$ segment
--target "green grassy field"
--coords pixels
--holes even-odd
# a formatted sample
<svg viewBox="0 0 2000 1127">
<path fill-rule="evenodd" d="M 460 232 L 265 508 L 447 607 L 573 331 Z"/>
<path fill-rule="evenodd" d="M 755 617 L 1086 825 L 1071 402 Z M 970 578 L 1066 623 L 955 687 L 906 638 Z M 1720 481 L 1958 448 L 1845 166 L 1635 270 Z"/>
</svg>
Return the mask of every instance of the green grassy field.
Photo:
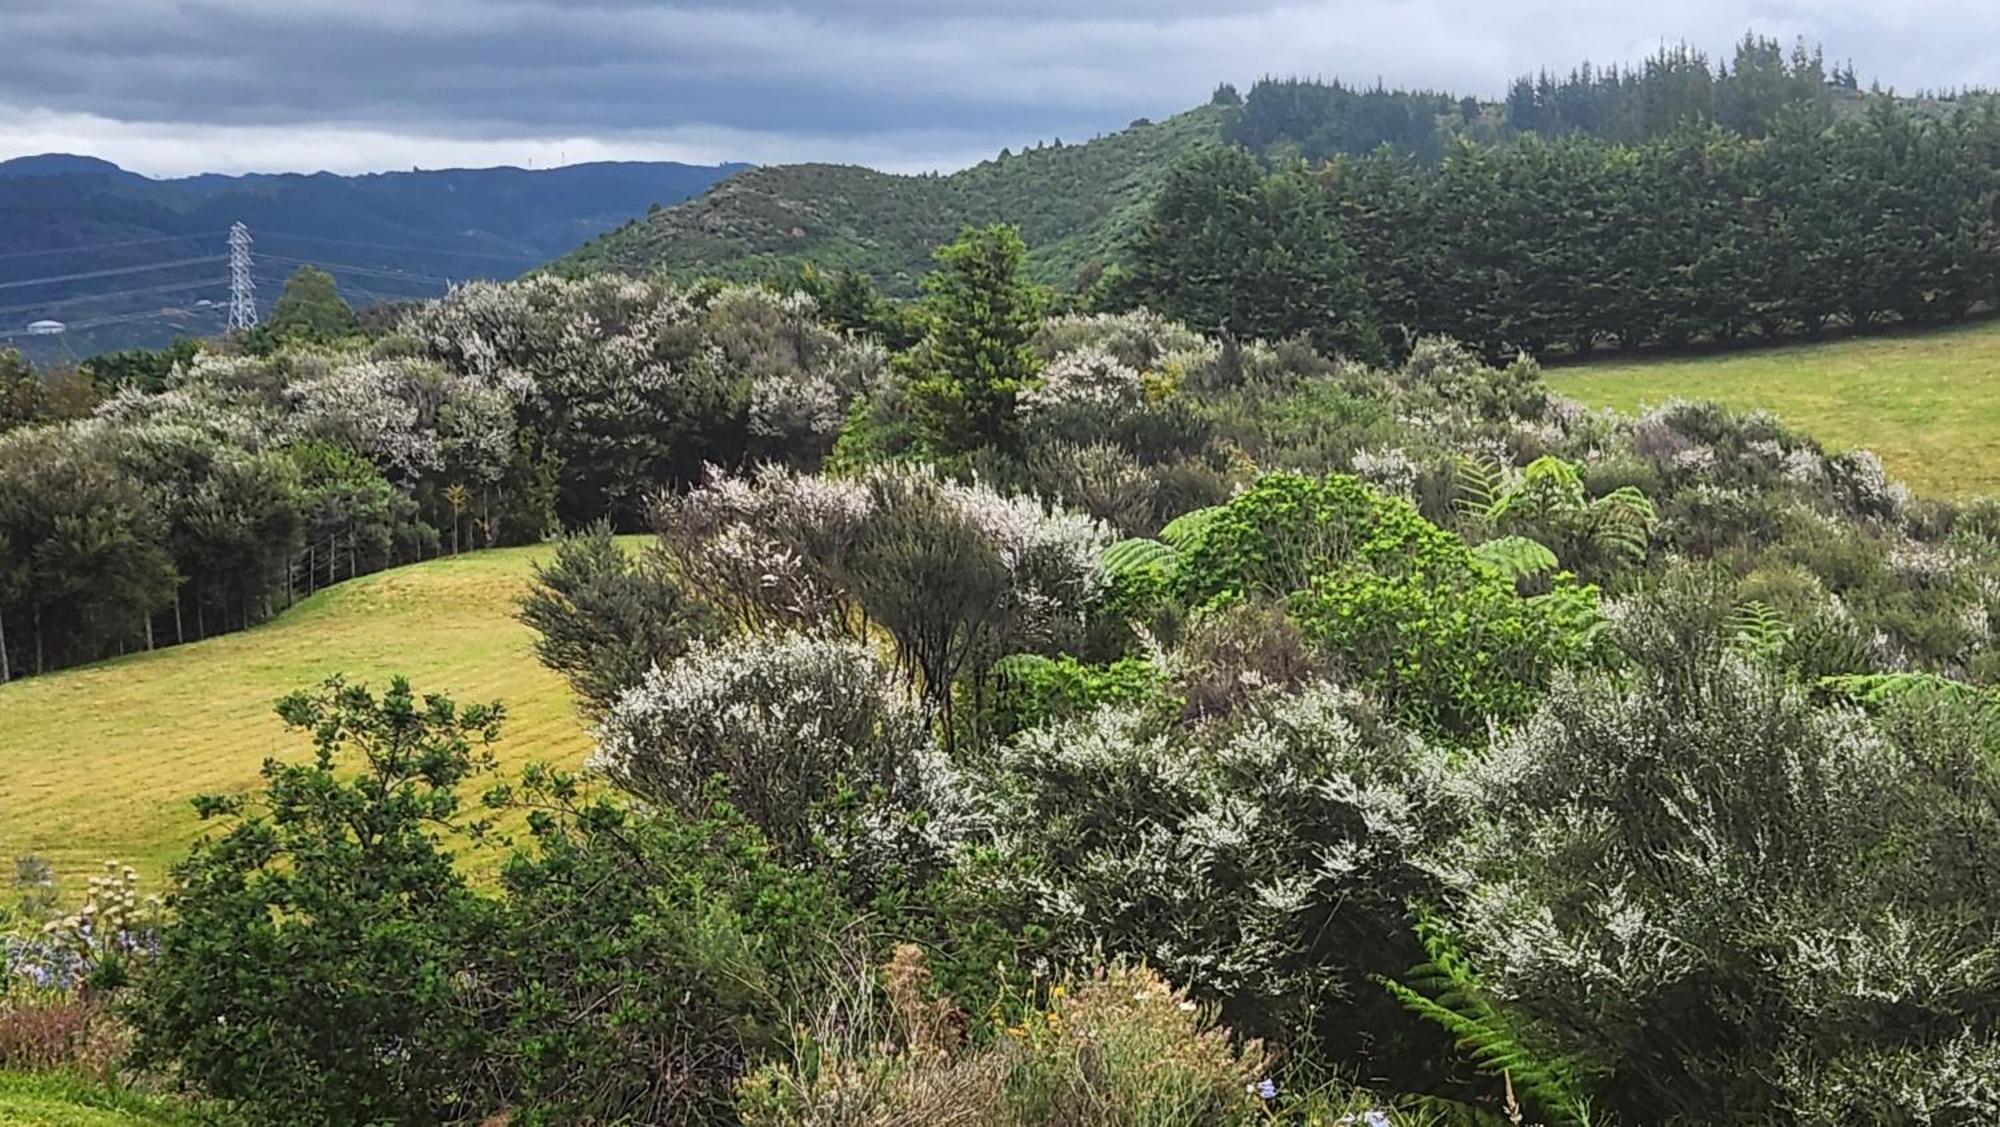
<svg viewBox="0 0 2000 1127">
<path fill-rule="evenodd" d="M 56 1074 L 34 1075 L 0 1072 L 0 1127 L 162 1127 L 195 1124 L 201 1120 L 168 1101 L 147 1097 Z"/>
<path fill-rule="evenodd" d="M 509 712 L 499 753 L 508 767 L 535 760 L 575 765 L 588 744 L 566 683 L 536 663 L 530 631 L 511 617 L 534 560 L 548 555 L 547 547 L 482 552 L 384 572 L 324 590 L 270 622 L 251 630 L 0 686 L 0 865 L 26 853 L 48 857 L 67 879 L 114 858 L 136 867 L 152 882 L 200 832 L 188 799 L 199 793 L 239 793 L 255 786 L 265 757 L 302 757 L 310 750 L 303 739 L 285 731 L 271 707 L 280 696 L 338 672 L 380 686 L 394 673 L 406 674 L 419 692 L 443 691 L 461 702 L 503 700 Z"/>
<path fill-rule="evenodd" d="M 1712 399 L 1734 407 L 1769 409 L 1793 427 L 1836 449 L 1867 447 L 1879 453 L 1891 475 L 1907 482 L 1917 493 L 1940 496 L 2000 495 L 2000 320 L 1957 328 L 1712 355 L 1626 362 L 1608 361 L 1551 369 L 1547 381 L 1559 392 L 1592 405 L 1631 410 L 1676 398 Z"/>
</svg>

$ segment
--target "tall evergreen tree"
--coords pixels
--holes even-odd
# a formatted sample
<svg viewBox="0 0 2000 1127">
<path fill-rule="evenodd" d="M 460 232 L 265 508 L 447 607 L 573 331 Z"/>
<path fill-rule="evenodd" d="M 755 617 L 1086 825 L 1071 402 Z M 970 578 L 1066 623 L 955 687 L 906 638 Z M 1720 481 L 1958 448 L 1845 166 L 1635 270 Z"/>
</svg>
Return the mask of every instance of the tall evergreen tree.
<svg viewBox="0 0 2000 1127">
<path fill-rule="evenodd" d="M 1021 276 L 1027 249 L 1015 227 L 1000 224 L 969 230 L 935 254 L 940 268 L 925 280 L 928 333 L 906 361 L 912 368 L 910 392 L 925 442 L 933 454 L 950 457 L 986 448 L 1010 450 L 1016 445 L 1015 396 L 1037 375 L 1038 363 L 1028 346 L 1046 304 L 1041 293 Z"/>
<path fill-rule="evenodd" d="M 1333 201 L 1323 184 L 1296 164 L 1267 176 L 1254 158 L 1239 148 L 1225 147 L 1201 151 L 1171 171 L 1131 249 L 1132 270 L 1123 297 L 1204 330 L 1271 339 L 1305 335 L 1323 348 L 1367 359 L 1379 358 L 1383 348 L 1354 258 L 1342 236 Z"/>
</svg>

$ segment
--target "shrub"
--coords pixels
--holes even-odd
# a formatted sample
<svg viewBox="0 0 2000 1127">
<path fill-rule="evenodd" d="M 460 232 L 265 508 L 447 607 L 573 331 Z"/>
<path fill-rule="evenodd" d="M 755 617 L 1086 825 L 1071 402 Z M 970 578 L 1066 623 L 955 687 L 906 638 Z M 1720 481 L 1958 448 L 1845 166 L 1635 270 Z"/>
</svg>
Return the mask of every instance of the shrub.
<svg viewBox="0 0 2000 1127">
<path fill-rule="evenodd" d="M 310 764 L 265 763 L 265 804 L 255 810 L 240 799 L 204 798 L 197 803 L 204 816 L 234 820 L 221 834 L 204 838 L 175 870 L 178 883 L 159 950 L 128 1013 L 137 1033 L 133 1060 L 142 1067 L 170 1067 L 181 1082 L 278 1118 L 336 1122 L 427 1122 L 464 1117 L 490 1108 L 492 1079 L 482 1066 L 481 1016 L 460 973 L 492 939 L 497 922 L 489 904 L 467 889 L 437 833 L 459 816 L 457 789 L 485 762 L 502 716 L 499 706 L 458 707 L 442 696 L 418 699 L 400 678 L 382 696 L 335 678 L 317 692 L 292 694 L 278 708 L 288 727 L 311 734 L 316 753 Z M 344 760 L 350 752 L 360 761 L 358 774 Z"/>
<path fill-rule="evenodd" d="M 602 721 L 593 765 L 622 788 L 658 806 L 697 816 L 711 804 L 710 782 L 719 780 L 724 796 L 792 862 L 809 861 L 816 841 L 834 826 L 838 802 L 865 802 L 890 816 L 935 810 L 950 800 L 923 716 L 895 677 L 862 642 L 755 635 L 711 644 L 697 641 L 681 659 L 654 670 L 619 700 Z"/>
<path fill-rule="evenodd" d="M 953 1027 L 960 1016 L 950 999 L 929 997 L 927 973 L 915 948 L 904 948 L 886 968 L 890 1043 L 884 1048 L 817 1046 L 809 1060 L 790 1067 L 770 1066 L 742 1082 L 743 1117 L 748 1124 L 832 1124 L 836 1123 L 1197 1125 L 1268 1122 L 1259 1084 L 1268 1084 L 1269 1058 L 1255 1041 L 1239 1046 L 1213 1015 L 1147 969 L 1121 966 L 1054 986 L 1044 1004 L 1028 1004 L 1003 1037 L 990 1045 L 968 1046 Z"/>
<path fill-rule="evenodd" d="M 1452 826 L 1449 806 L 1432 799 L 1444 754 L 1388 725 L 1356 694 L 1321 685 L 1290 695 L 1265 693 L 1231 721 L 1192 727 L 1117 708 L 1026 732 L 1002 748 L 991 776 L 976 787 L 1004 852 L 1028 863 L 997 878 L 1020 881 L 1052 932 L 1056 951 L 1074 961 L 1098 951 L 1148 960 L 1202 998 L 1219 1003 L 1230 1024 L 1252 1035 L 1293 1038 L 1369 1068 L 1422 1074 L 1440 1039 L 1404 1016 L 1368 976 L 1401 973 L 1421 957 L 1408 923 L 1408 904 L 1437 891 L 1419 862 L 1425 841 L 1440 841 Z"/>
<path fill-rule="evenodd" d="M 501 871 L 507 924 L 498 947 L 477 952 L 475 989 L 505 1011 L 483 1064 L 507 1078 L 520 1118 L 532 1122 L 708 1122 L 729 1119 L 732 1086 L 745 1070 L 787 1044 L 786 1015 L 794 999 L 815 997 L 833 938 L 848 926 L 844 911 L 826 881 L 781 863 L 761 837 L 726 806 L 692 819 L 637 816 L 602 800 L 588 801 L 563 776 L 533 773 L 517 796 L 541 812 L 532 822 L 533 851 L 513 856 Z"/>
<path fill-rule="evenodd" d="M 993 698 L 991 730 L 1000 739 L 1051 721 L 1083 715 L 1105 705 L 1168 704 L 1161 672 L 1148 660 L 1129 656 L 1107 664 L 1091 665 L 1067 654 L 1052 658 L 1022 654 L 999 664 Z"/>
<path fill-rule="evenodd" d="M 1605 1074 L 1600 1095 L 1621 1119 L 1703 1122 L 1776 1118 L 1854 1097 L 1809 1091 L 1814 1076 L 1875 1074 L 1920 1090 L 1951 1061 L 1975 1058 L 1997 1033 L 1999 929 L 1985 873 L 1995 872 L 2000 776 L 1970 721 L 1910 718 L 1882 730 L 1854 709 L 1817 706 L 1777 675 L 1727 658 L 1648 671 L 1633 684 L 1565 678 L 1533 720 L 1503 739 L 1472 773 L 1476 820 L 1446 868 L 1460 873 L 1458 922 L 1493 990 L 1556 1050 L 1590 1058 Z"/>
<path fill-rule="evenodd" d="M 1440 732 L 1461 736 L 1479 735 L 1491 718 L 1506 722 L 1528 712 L 1556 669 L 1588 656 L 1597 624 L 1594 590 L 1558 581 L 1550 594 L 1526 600 L 1515 595 L 1513 580 L 1480 559 L 1456 537 L 1423 520 L 1408 502 L 1383 496 L 1344 474 L 1318 479 L 1270 474 L 1207 519 L 1184 547 L 1175 579 L 1189 601 L 1266 596 L 1290 597 L 1290 611 L 1307 639 L 1339 656 L 1356 684 L 1379 691 L 1402 716 Z"/>
<path fill-rule="evenodd" d="M 717 629 L 719 617 L 672 576 L 658 546 L 636 556 L 623 550 L 604 521 L 558 543 L 552 563 L 535 565 L 534 582 L 520 604 L 519 619 L 537 632 L 536 653 L 545 666 L 564 675 L 590 712 L 602 713 L 655 666 L 684 654 L 692 641 Z"/>
</svg>

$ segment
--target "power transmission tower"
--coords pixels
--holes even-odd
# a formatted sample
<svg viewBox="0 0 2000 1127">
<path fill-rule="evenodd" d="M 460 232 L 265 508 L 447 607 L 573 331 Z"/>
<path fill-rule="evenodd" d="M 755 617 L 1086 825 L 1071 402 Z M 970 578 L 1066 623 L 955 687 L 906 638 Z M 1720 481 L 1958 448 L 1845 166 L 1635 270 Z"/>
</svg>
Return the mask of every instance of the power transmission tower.
<svg viewBox="0 0 2000 1127">
<path fill-rule="evenodd" d="M 257 314 L 254 279 L 252 275 L 251 236 L 246 225 L 239 220 L 230 227 L 228 242 L 230 253 L 231 294 L 228 322 L 229 331 L 248 330 L 257 324 Z"/>
</svg>

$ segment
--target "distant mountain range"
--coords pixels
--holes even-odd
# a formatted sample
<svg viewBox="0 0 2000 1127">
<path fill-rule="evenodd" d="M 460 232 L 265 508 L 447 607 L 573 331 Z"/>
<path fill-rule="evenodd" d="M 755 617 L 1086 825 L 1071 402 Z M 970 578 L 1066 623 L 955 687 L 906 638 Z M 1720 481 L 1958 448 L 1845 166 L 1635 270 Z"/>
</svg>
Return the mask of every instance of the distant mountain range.
<svg viewBox="0 0 2000 1127">
<path fill-rule="evenodd" d="M 434 296 L 456 279 L 517 276 L 658 205 L 664 208 L 697 195 L 749 165 L 694 166 L 676 163 L 605 162 L 534 171 L 508 167 L 343 175 L 261 174 L 153 179 L 90 156 L 47 154 L 0 161 L 0 335 L 39 359 L 86 356 L 107 349 L 164 343 L 177 335 L 218 331 L 228 299 L 227 228 L 240 220 L 252 230 L 259 297 L 266 308 L 295 266 L 308 261 L 331 271 L 353 305 Z M 63 334 L 30 335 L 26 326 L 45 319 L 64 323 Z"/>
</svg>

